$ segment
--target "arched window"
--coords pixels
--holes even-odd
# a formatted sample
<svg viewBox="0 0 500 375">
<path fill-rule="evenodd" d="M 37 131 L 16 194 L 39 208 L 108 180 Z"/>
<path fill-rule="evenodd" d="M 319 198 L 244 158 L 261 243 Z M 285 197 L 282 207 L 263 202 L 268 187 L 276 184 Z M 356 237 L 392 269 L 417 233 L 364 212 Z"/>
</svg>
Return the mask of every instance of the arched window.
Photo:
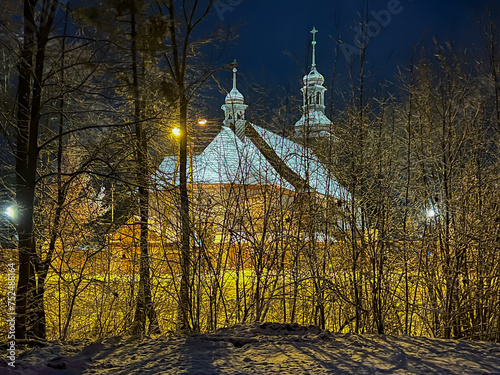
<svg viewBox="0 0 500 375">
<path fill-rule="evenodd" d="M 320 104 L 320 97 L 321 97 L 319 92 L 317 92 L 316 97 L 316 104 Z"/>
<path fill-rule="evenodd" d="M 243 118 L 241 117 L 243 117 L 241 112 L 238 112 L 237 115 L 237 119 L 239 120 Z"/>
</svg>

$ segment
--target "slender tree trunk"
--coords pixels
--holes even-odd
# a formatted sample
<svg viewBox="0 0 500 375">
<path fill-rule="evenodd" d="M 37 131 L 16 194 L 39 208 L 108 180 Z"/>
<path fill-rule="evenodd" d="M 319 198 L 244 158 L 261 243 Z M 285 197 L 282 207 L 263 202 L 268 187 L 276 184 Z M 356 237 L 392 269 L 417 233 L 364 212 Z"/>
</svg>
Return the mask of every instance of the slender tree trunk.
<svg viewBox="0 0 500 375">
<path fill-rule="evenodd" d="M 147 332 L 145 320 L 149 318 L 151 333 L 159 333 L 159 327 L 155 311 L 152 303 L 150 273 L 150 263 L 148 249 L 149 223 L 149 179 L 148 156 L 148 144 L 142 120 L 143 118 L 139 84 L 138 63 L 137 59 L 138 55 L 136 24 L 136 14 L 135 3 L 132 3 L 131 10 L 131 41 L 132 63 L 133 85 L 134 109 L 134 118 L 136 133 L 137 175 L 139 199 L 140 233 L 140 238 L 139 242 L 140 250 L 139 288 L 136 300 L 136 307 L 133 327 L 131 331 L 135 334 L 142 334 Z"/>
<path fill-rule="evenodd" d="M 187 126 L 187 111 L 188 101 L 185 95 L 183 86 L 181 85 L 180 112 L 180 133 L 181 131 L 179 157 L 180 155 L 179 171 L 180 207 L 181 229 L 181 277 L 179 307 L 179 321 L 182 330 L 189 330 L 191 326 L 190 323 L 190 314 L 192 311 L 190 291 L 191 291 L 190 283 L 191 265 L 190 233 L 189 200 L 187 182 L 187 163 L 188 159 L 187 148 L 188 141 Z"/>
<path fill-rule="evenodd" d="M 45 282 L 56 246 L 57 239 L 60 232 L 62 213 L 65 200 L 65 190 L 63 186 L 62 179 L 63 151 L 64 110 L 65 108 L 65 97 L 63 93 L 59 101 L 59 118 L 57 160 L 57 190 L 56 207 L 47 256 L 42 263 L 39 279 L 39 295 L 44 295 L 45 287 Z M 65 68 L 66 40 L 69 11 L 69 0 L 67 0 L 66 5 L 65 21 L 62 41 L 61 66 L 61 81 L 64 86 L 65 80 Z M 40 313 L 40 329 L 45 331 L 46 322 L 43 299 L 42 298 Z"/>
<path fill-rule="evenodd" d="M 29 168 L 29 132 L 31 84 L 31 72 L 33 61 L 32 49 L 34 48 L 34 14 L 35 0 L 24 0 L 24 37 L 19 66 L 19 78 L 17 92 L 17 128 L 18 126 L 16 161 L 16 196 L 18 211 L 17 229 L 19 241 L 19 278 L 17 288 L 17 296 L 16 307 L 17 311 L 16 328 L 16 335 L 18 339 L 25 339 L 32 323 L 28 319 L 28 301 L 32 301 L 35 283 L 33 257 L 35 253 L 33 234 L 33 211 L 34 181 L 28 182 Z"/>
<path fill-rule="evenodd" d="M 39 124 L 41 112 L 42 86 L 46 45 L 58 4 L 57 0 L 45 0 L 42 6 L 44 10 L 40 16 L 40 29 L 36 30 L 35 15 L 36 0 L 24 0 L 24 36 L 19 65 L 19 78 L 17 92 L 17 124 L 18 128 L 16 158 L 16 198 L 18 210 L 18 220 L 17 224 L 19 259 L 19 276 L 17 290 L 16 309 L 17 307 L 16 332 L 16 338 L 38 338 L 45 339 L 45 329 L 44 324 L 38 324 L 38 318 L 43 315 L 43 297 L 44 288 L 37 288 L 36 272 L 40 269 L 40 263 L 36 250 L 36 244 L 33 231 L 34 221 L 35 188 L 38 157 L 38 144 Z"/>
<path fill-rule="evenodd" d="M 412 126 L 411 128 L 413 112 L 413 97 L 414 75 L 414 71 L 413 54 L 412 57 L 410 68 L 411 79 L 408 102 L 408 113 L 406 127 L 407 137 L 406 148 L 407 146 L 406 155 L 406 173 L 405 196 L 405 204 L 403 220 L 403 232 L 404 240 L 403 245 L 405 288 L 405 321 L 404 334 L 409 334 L 410 332 L 411 319 L 410 314 L 410 284 L 409 286 L 408 253 L 409 249 L 408 244 L 408 207 L 410 203 L 409 195 L 410 191 L 410 185 L 412 181 L 411 175 L 412 138 Z"/>
</svg>

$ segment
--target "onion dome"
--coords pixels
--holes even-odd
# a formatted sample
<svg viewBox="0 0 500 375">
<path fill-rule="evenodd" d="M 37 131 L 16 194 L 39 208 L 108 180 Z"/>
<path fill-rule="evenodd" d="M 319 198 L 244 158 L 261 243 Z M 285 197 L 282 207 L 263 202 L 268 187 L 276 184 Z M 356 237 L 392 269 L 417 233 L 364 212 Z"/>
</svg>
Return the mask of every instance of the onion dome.
<svg viewBox="0 0 500 375">
<path fill-rule="evenodd" d="M 225 101 L 226 104 L 243 104 L 244 102 L 244 98 L 242 94 L 235 88 L 233 88 L 227 95 Z"/>
<path fill-rule="evenodd" d="M 305 86 L 318 85 L 323 85 L 324 81 L 325 81 L 324 76 L 319 73 L 314 66 L 312 68 L 309 74 L 305 75 L 303 79 L 303 82 Z"/>
</svg>

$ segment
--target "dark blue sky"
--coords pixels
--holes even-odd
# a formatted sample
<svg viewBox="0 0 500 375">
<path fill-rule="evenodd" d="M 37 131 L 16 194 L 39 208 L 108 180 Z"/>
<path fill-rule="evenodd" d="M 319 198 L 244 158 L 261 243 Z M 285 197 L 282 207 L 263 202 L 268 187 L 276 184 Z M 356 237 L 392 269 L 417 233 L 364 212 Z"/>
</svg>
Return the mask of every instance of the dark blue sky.
<svg viewBox="0 0 500 375">
<path fill-rule="evenodd" d="M 235 58 L 239 61 L 242 78 L 241 88 L 246 97 L 252 97 L 251 89 L 246 87 L 245 82 L 262 85 L 268 90 L 279 87 L 299 91 L 300 79 L 309 65 L 308 59 L 310 31 L 314 25 L 318 30 L 317 60 L 318 68 L 329 83 L 331 79 L 339 30 L 348 52 L 350 46 L 355 47 L 356 27 L 362 5 L 362 0 L 312 0 L 308 1 L 290 0 L 221 0 L 221 4 L 214 17 L 228 26 L 238 26 L 239 37 L 226 53 L 228 62 Z M 451 41 L 458 47 L 473 47 L 482 43 L 477 19 L 487 17 L 487 9 L 492 9 L 499 25 L 500 1 L 482 0 L 371 0 L 367 6 L 373 22 L 378 17 L 378 25 L 372 24 L 375 35 L 369 46 L 367 65 L 374 83 L 393 78 L 398 65 L 408 66 L 410 59 L 412 47 L 419 43 L 430 47 L 434 36 L 440 43 Z M 345 54 L 340 49 L 337 64 L 337 85 L 342 86 L 347 73 L 348 60 L 355 61 L 356 54 Z M 387 16 L 389 10 L 393 12 L 389 20 Z"/>
</svg>

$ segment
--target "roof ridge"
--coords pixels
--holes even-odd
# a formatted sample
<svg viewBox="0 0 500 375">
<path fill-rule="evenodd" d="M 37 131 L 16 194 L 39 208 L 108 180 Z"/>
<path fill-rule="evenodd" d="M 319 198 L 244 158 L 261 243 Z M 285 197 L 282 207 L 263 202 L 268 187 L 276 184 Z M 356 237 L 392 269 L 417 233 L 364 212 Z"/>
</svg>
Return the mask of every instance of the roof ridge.
<svg viewBox="0 0 500 375">
<path fill-rule="evenodd" d="M 309 191 L 311 189 L 307 181 L 292 169 L 278 156 L 276 152 L 265 140 L 258 132 L 251 123 L 248 123 L 244 133 L 252 142 L 276 171 L 276 172 L 293 186 L 297 192 Z"/>
</svg>

